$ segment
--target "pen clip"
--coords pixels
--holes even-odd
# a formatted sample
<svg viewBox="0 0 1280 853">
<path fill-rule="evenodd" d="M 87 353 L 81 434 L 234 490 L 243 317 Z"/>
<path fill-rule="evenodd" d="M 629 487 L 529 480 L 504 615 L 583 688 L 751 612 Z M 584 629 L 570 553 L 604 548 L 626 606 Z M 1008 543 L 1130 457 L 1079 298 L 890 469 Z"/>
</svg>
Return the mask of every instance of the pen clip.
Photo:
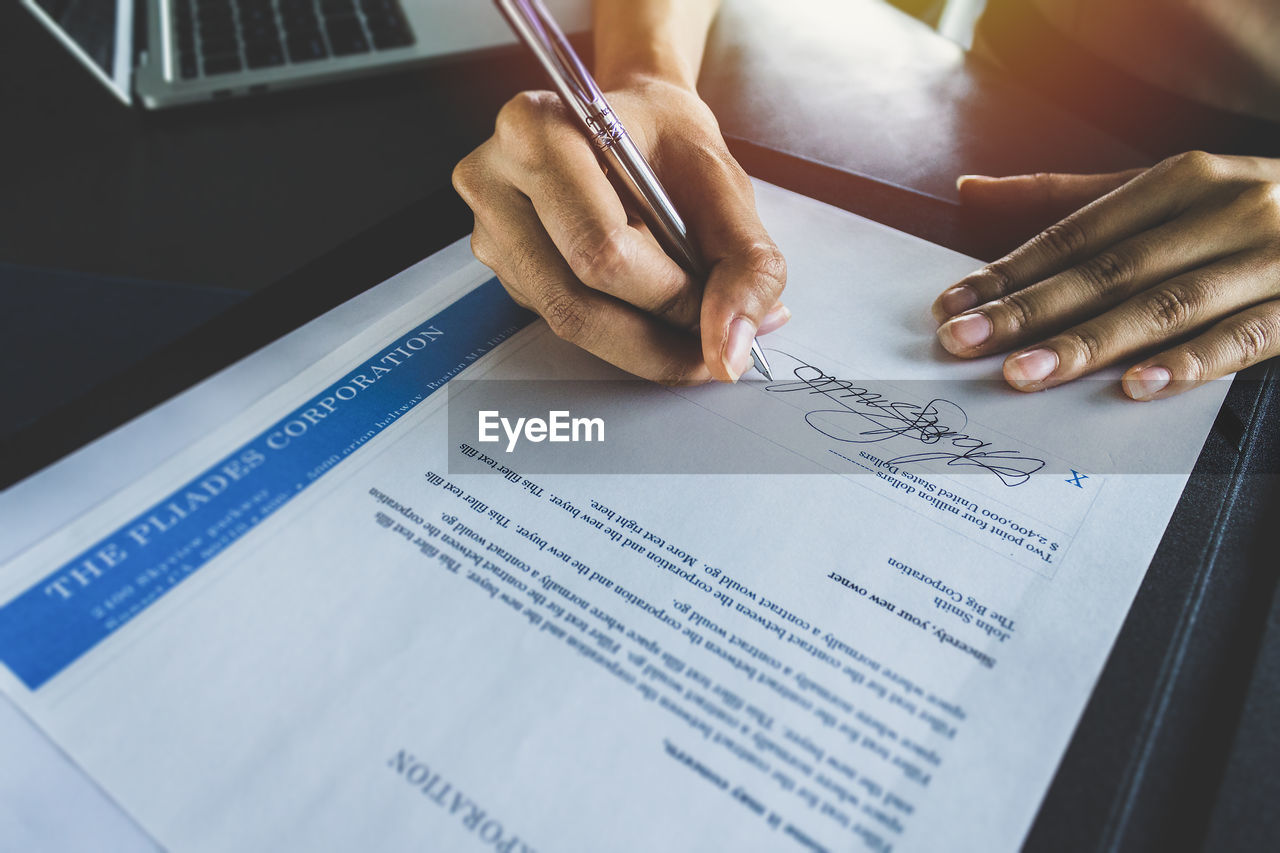
<svg viewBox="0 0 1280 853">
<path fill-rule="evenodd" d="M 588 129 L 594 145 L 604 152 L 622 140 L 626 133 L 596 83 L 540 0 L 495 0 L 496 4 L 512 26 L 522 34 L 550 77 L 562 98 L 578 115 Z"/>
<path fill-rule="evenodd" d="M 596 149 L 602 165 L 624 200 L 629 198 L 663 249 L 699 280 L 706 277 L 689 237 L 687 228 L 658 178 L 610 107 L 602 92 L 540 0 L 495 0 L 496 5 L 517 35 L 535 55 L 565 104 L 573 113 Z"/>
</svg>

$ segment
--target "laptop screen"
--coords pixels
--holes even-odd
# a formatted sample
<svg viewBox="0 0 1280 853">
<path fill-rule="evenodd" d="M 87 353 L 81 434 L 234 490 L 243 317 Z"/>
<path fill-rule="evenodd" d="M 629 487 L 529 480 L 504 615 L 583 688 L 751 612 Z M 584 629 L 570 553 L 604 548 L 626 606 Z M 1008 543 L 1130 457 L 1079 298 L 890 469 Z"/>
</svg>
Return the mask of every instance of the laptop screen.
<svg viewBox="0 0 1280 853">
<path fill-rule="evenodd" d="M 22 0 L 77 56 L 87 66 L 126 103 L 130 102 L 133 55 L 132 45 L 134 0 Z"/>
</svg>

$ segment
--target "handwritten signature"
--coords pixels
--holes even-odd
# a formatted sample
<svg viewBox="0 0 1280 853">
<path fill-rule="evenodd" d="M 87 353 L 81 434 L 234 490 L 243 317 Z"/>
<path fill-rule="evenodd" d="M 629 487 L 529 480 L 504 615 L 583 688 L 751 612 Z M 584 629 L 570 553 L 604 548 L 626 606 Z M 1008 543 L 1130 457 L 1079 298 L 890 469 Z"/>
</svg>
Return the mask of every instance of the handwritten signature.
<svg viewBox="0 0 1280 853">
<path fill-rule="evenodd" d="M 982 469 L 995 476 L 1007 487 L 1020 485 L 1045 466 L 1046 462 L 1012 450 L 995 450 L 990 442 L 963 432 L 968 424 L 968 416 L 961 406 L 949 400 L 936 397 L 923 404 L 889 400 L 881 394 L 831 375 L 793 355 L 777 352 L 796 363 L 791 371 L 795 379 L 768 383 L 764 389 L 771 393 L 804 393 L 821 396 L 835 407 L 812 409 L 805 414 L 805 421 L 815 430 L 833 440 L 853 444 L 872 444 L 902 436 L 936 448 L 889 459 L 888 464 L 898 466 L 939 460 L 948 466 Z"/>
</svg>

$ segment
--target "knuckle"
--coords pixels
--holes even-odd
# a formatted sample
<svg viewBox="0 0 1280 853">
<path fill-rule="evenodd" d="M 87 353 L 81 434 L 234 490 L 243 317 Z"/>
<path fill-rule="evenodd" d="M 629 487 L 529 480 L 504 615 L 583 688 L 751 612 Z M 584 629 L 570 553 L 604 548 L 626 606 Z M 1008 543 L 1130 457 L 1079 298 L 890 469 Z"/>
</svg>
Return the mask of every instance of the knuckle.
<svg viewBox="0 0 1280 853">
<path fill-rule="evenodd" d="M 721 183 L 731 186 L 740 191 L 751 192 L 750 179 L 725 146 L 722 140 L 713 137 L 703 140 L 702 143 L 686 150 L 684 155 L 692 159 L 692 172 L 710 179 L 717 183 Z"/>
<path fill-rule="evenodd" d="M 611 229 L 589 228 L 585 234 L 574 242 L 569 257 L 570 266 L 583 282 L 596 287 L 619 277 L 625 270 L 630 261 L 621 229 L 628 226 L 619 226 Z"/>
<path fill-rule="evenodd" d="M 983 271 L 985 277 L 995 285 L 995 296 L 1006 294 L 1015 289 L 1014 279 L 1009 267 L 1009 262 L 1007 258 L 1003 258 L 988 265 Z"/>
<path fill-rule="evenodd" d="M 1059 339 L 1075 352 L 1078 366 L 1087 368 L 1098 363 L 1103 355 L 1103 341 L 1095 329 L 1087 325 L 1074 328 L 1062 333 Z"/>
<path fill-rule="evenodd" d="M 1159 333 L 1169 334 L 1184 330 L 1192 321 L 1202 300 L 1195 289 L 1175 286 L 1171 286 L 1152 291 L 1146 298 L 1145 311 Z"/>
<path fill-rule="evenodd" d="M 491 269 L 495 268 L 496 255 L 491 246 L 491 242 L 478 230 L 472 232 L 470 243 L 471 249 L 473 254 L 478 261 Z"/>
<path fill-rule="evenodd" d="M 1032 325 L 1036 318 L 1037 312 L 1031 301 L 1023 291 L 1008 294 L 1001 298 L 998 303 L 1009 332 L 1016 332 L 1026 329 Z"/>
<path fill-rule="evenodd" d="M 695 319 L 694 314 L 697 306 L 690 297 L 689 291 L 683 285 L 677 285 L 672 287 L 669 293 L 662 297 L 652 310 L 652 313 L 658 316 L 676 321 L 682 325 L 686 322 L 691 322 Z"/>
<path fill-rule="evenodd" d="M 787 263 L 781 252 L 772 241 L 765 239 L 756 241 L 748 246 L 743 256 L 743 268 L 751 279 L 757 294 L 763 301 L 776 300 L 785 287 L 787 276 Z M 766 307 L 773 304 L 768 301 Z"/>
<path fill-rule="evenodd" d="M 1231 333 L 1236 368 L 1240 369 L 1251 365 L 1270 352 L 1275 342 L 1277 330 L 1275 320 L 1257 316 L 1250 316 L 1236 323 Z"/>
<path fill-rule="evenodd" d="M 1183 354 L 1183 375 L 1178 378 L 1193 382 L 1200 381 L 1208 376 L 1210 360 L 1208 356 L 1193 346 L 1188 346 Z"/>
<path fill-rule="evenodd" d="M 1280 183 L 1265 181 L 1251 184 L 1241 192 L 1238 200 L 1243 208 L 1243 214 L 1250 221 L 1265 228 L 1268 233 L 1274 235 L 1280 228 Z"/>
<path fill-rule="evenodd" d="M 527 91 L 516 94 L 500 109 L 496 120 L 494 137 L 504 152 L 524 162 L 537 158 L 546 147 L 544 141 L 559 113 L 558 105 L 547 97 L 553 93 L 535 91 Z"/>
<path fill-rule="evenodd" d="M 478 197 L 479 189 L 483 182 L 482 176 L 483 172 L 478 152 L 472 152 L 455 165 L 451 175 L 452 186 L 465 203 L 474 208 Z"/>
<path fill-rule="evenodd" d="M 526 130 L 540 122 L 545 116 L 547 106 L 543 91 L 522 91 L 511 98 L 500 108 L 496 121 L 496 127 L 500 132 L 505 131 L 521 132 Z"/>
<path fill-rule="evenodd" d="M 1170 170 L 1189 178 L 1206 179 L 1214 178 L 1219 174 L 1222 167 L 1222 160 L 1216 156 L 1200 150 L 1193 150 L 1172 157 L 1165 161 L 1169 166 Z"/>
<path fill-rule="evenodd" d="M 1103 251 L 1078 268 L 1080 276 L 1097 297 L 1124 287 L 1135 279 L 1138 264 L 1129 254 L 1116 251 Z"/>
<path fill-rule="evenodd" d="M 1044 230 L 1035 239 L 1039 246 L 1055 257 L 1073 256 L 1084 250 L 1088 243 L 1088 234 L 1075 217 L 1067 217 Z"/>
<path fill-rule="evenodd" d="M 558 290 L 544 299 L 539 311 L 548 324 L 553 333 L 558 337 L 571 343 L 582 345 L 588 325 L 588 311 L 582 300 L 565 290 Z"/>
</svg>

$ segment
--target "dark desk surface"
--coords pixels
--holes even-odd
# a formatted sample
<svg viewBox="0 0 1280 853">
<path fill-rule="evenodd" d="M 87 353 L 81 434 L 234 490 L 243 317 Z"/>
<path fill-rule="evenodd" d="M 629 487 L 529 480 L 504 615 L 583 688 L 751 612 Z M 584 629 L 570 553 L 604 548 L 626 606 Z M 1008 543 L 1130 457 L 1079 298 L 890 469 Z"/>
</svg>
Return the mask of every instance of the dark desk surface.
<svg viewBox="0 0 1280 853">
<path fill-rule="evenodd" d="M 499 105 L 517 90 L 542 84 L 531 63 L 512 51 L 352 83 L 161 113 L 126 109 L 15 3 L 0 3 L 0 101 L 5 119 L 0 166 L 0 263 L 246 291 L 257 291 L 395 213 L 400 245 L 431 220 L 414 214 L 415 202 L 447 186 L 453 163 L 487 136 Z M 1192 480 L 1028 842 L 1030 849 L 1171 849 L 1209 838 L 1219 850 L 1274 832 L 1275 773 L 1258 773 L 1258 763 L 1280 753 L 1267 721 L 1274 697 L 1275 644 L 1257 652 L 1275 586 L 1274 559 L 1261 574 L 1245 559 L 1265 516 L 1266 489 L 1239 480 L 1240 462 L 1263 403 L 1237 395 Z M 1070 116 L 1046 107 L 915 23 L 873 4 L 850 3 L 839 23 L 823 19 L 820 44 L 747 24 L 753 15 L 833 4 L 739 0 L 718 24 L 703 85 L 743 163 L 755 174 L 968 253 L 987 257 L 1020 235 L 964 216 L 949 189 L 955 174 L 1053 169 L 1109 170 L 1142 162 L 1134 152 Z M 840 117 L 806 135 L 778 109 L 810 93 L 798 107 Z M 56 337 L 73 296 L 21 320 Z M 162 332 L 140 319 L 132 333 L 162 343 Z M 12 324 L 16 302 L 4 302 L 0 314 Z M 85 356 L 108 362 L 114 353 L 89 349 Z"/>
</svg>

